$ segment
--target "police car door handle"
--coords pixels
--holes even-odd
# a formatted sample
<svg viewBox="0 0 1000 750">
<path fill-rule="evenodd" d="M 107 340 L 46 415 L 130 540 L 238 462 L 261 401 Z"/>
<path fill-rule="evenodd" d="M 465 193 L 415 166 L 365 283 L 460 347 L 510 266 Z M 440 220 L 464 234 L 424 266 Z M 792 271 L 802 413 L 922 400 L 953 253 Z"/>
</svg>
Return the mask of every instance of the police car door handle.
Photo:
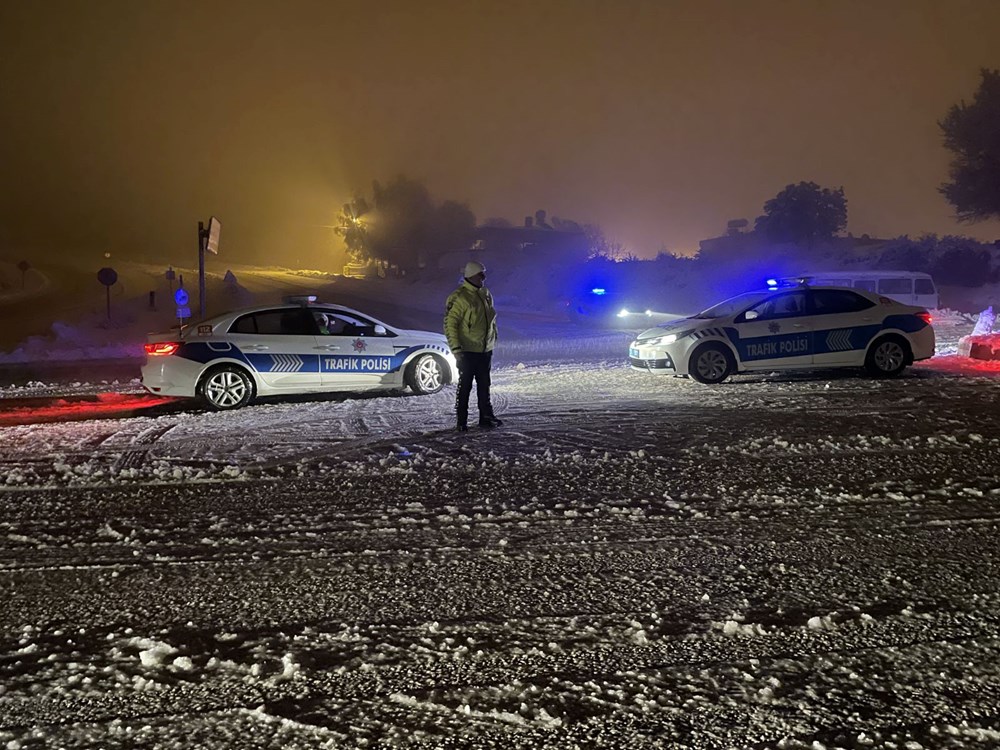
<svg viewBox="0 0 1000 750">
<path fill-rule="evenodd" d="M 313 348 L 326 351 L 330 351 L 339 350 L 341 347 L 338 345 L 334 345 L 320 345 Z"/>
<path fill-rule="evenodd" d="M 267 350 L 269 346 L 265 344 L 246 344 L 241 346 L 242 350 L 253 351 Z"/>
<path fill-rule="evenodd" d="M 805 324 L 797 323 L 793 323 L 792 326 L 794 328 L 804 328 L 805 326 Z"/>
</svg>

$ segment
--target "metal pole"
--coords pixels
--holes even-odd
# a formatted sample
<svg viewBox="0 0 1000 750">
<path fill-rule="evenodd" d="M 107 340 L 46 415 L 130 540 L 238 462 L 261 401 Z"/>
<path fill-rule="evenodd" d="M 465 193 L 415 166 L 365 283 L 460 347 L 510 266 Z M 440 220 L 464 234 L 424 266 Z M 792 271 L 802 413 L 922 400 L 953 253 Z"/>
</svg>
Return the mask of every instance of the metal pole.
<svg viewBox="0 0 1000 750">
<path fill-rule="evenodd" d="M 205 272 L 204 268 L 205 260 L 205 251 L 206 235 L 203 222 L 199 222 L 198 227 L 199 263 L 199 302 L 200 318 L 204 320 L 206 313 L 206 295 Z"/>
</svg>

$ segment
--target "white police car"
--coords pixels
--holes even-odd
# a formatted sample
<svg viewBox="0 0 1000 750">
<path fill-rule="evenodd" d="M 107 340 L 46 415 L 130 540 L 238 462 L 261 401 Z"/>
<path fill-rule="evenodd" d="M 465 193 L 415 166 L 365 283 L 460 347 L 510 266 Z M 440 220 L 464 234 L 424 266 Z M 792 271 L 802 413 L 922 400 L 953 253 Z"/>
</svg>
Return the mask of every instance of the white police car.
<svg viewBox="0 0 1000 750">
<path fill-rule="evenodd" d="M 850 288 L 801 286 L 740 294 L 696 315 L 645 330 L 630 344 L 629 361 L 632 368 L 658 374 L 688 375 L 702 384 L 717 384 L 735 372 L 836 367 L 864 367 L 873 377 L 895 377 L 914 361 L 930 358 L 934 355 L 935 339 L 929 312 L 922 308 L 903 304 L 877 294 Z"/>
<path fill-rule="evenodd" d="M 202 397 L 213 410 L 241 408 L 257 396 L 408 388 L 417 394 L 431 394 L 458 378 L 456 362 L 442 333 L 395 328 L 355 310 L 337 305 L 319 304 L 311 297 L 291 298 L 283 304 L 250 308 L 220 315 L 174 333 L 149 335 L 145 348 L 146 357 L 141 369 L 143 386 L 153 394 L 180 397 Z"/>
</svg>

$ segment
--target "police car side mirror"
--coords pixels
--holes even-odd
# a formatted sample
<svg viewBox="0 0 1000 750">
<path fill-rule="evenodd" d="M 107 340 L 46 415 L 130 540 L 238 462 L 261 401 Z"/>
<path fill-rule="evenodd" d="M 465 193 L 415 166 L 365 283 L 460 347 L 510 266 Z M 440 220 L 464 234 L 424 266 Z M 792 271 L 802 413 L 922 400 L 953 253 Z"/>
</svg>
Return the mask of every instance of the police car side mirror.
<svg viewBox="0 0 1000 750">
<path fill-rule="evenodd" d="M 743 318 L 748 321 L 753 320 L 759 317 L 759 313 L 755 310 L 749 310 L 744 313 Z"/>
<path fill-rule="evenodd" d="M 383 325 L 375 325 L 374 330 L 374 335 L 386 335 L 387 331 Z"/>
</svg>

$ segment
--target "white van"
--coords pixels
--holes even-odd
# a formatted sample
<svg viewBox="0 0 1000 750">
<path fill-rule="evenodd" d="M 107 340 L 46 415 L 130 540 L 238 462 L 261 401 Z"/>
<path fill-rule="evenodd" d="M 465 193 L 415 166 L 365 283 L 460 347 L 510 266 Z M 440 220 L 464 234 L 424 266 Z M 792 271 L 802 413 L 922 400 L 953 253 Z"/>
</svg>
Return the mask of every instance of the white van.
<svg viewBox="0 0 1000 750">
<path fill-rule="evenodd" d="M 939 295 L 933 280 L 929 274 L 920 272 L 896 271 L 886 270 L 882 271 L 856 271 L 808 272 L 778 280 L 781 285 L 803 283 L 813 286 L 837 286 L 857 288 L 876 293 L 903 303 L 933 309 L 939 309 Z"/>
</svg>

